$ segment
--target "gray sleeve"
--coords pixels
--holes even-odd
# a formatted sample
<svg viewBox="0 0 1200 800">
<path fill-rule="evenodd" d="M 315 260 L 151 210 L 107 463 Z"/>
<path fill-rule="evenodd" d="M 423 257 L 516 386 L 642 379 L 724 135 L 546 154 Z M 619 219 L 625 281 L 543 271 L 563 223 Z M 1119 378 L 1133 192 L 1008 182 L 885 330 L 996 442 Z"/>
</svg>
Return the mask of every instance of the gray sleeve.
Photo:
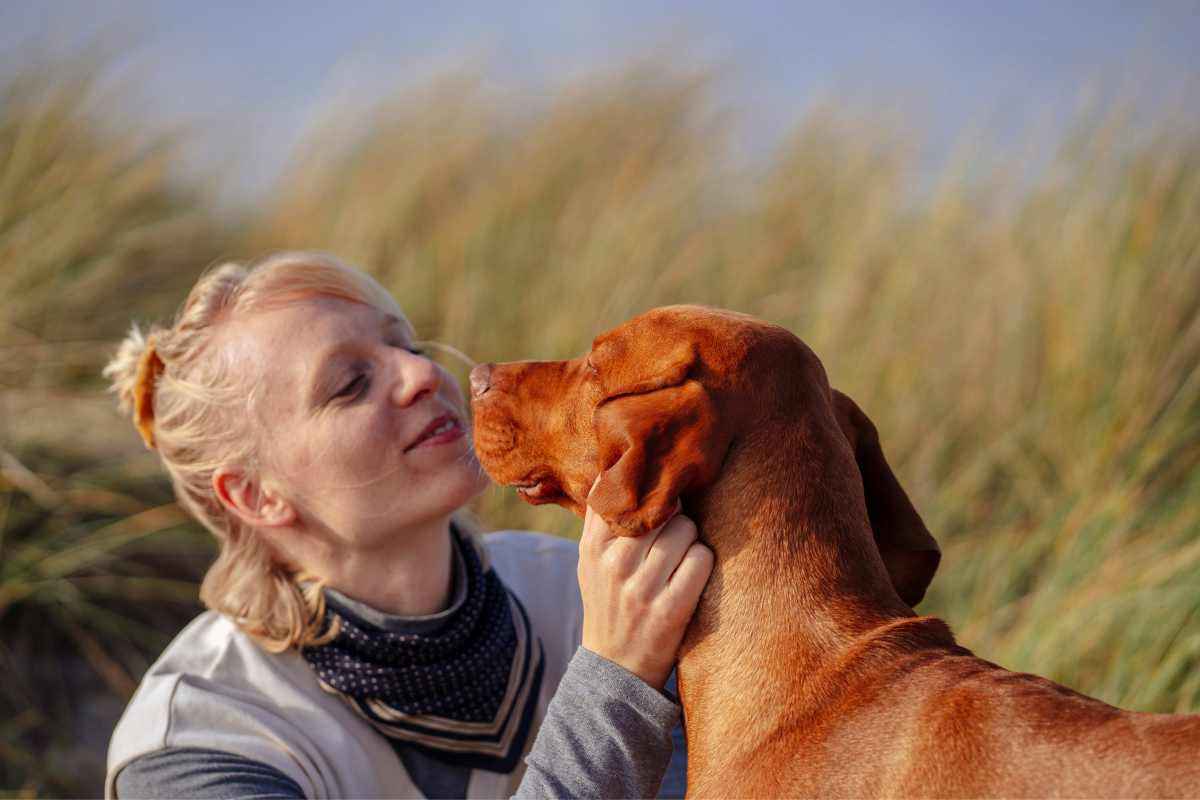
<svg viewBox="0 0 1200 800">
<path fill-rule="evenodd" d="M 269 765 L 228 752 L 197 748 L 168 748 L 138 757 L 121 769 L 116 778 L 116 796 L 122 800 L 140 798 L 177 798 L 181 800 L 233 800 L 245 798 L 260 800 L 304 800 L 303 790 L 291 778 Z"/>
<path fill-rule="evenodd" d="M 521 798 L 597 798 L 602 797 L 653 798 L 657 793 L 672 752 L 671 731 L 680 718 L 680 706 L 625 669 L 582 647 L 577 649 L 549 705 L 547 715 L 526 760 L 527 771 L 514 797 Z"/>
</svg>

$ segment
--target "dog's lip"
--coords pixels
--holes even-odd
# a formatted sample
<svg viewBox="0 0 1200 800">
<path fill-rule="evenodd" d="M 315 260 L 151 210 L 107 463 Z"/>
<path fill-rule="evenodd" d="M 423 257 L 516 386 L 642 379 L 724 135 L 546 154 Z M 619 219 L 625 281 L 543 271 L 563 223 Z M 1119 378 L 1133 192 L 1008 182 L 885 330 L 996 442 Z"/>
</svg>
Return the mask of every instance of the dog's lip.
<svg viewBox="0 0 1200 800">
<path fill-rule="evenodd" d="M 545 477 L 534 479 L 529 479 L 511 484 L 521 496 L 527 499 L 536 500 L 560 496 L 562 492 L 557 483 L 552 478 Z"/>
<path fill-rule="evenodd" d="M 533 488 L 539 484 L 554 480 L 547 470 L 539 468 L 530 471 L 526 471 L 520 479 L 510 481 L 506 481 L 507 485 L 517 488 Z"/>
<path fill-rule="evenodd" d="M 409 452 L 431 436 L 434 430 L 446 423 L 450 422 L 457 427 L 462 425 L 455 414 L 451 413 L 445 413 L 433 419 L 424 427 L 419 435 L 404 448 L 404 452 Z"/>
</svg>

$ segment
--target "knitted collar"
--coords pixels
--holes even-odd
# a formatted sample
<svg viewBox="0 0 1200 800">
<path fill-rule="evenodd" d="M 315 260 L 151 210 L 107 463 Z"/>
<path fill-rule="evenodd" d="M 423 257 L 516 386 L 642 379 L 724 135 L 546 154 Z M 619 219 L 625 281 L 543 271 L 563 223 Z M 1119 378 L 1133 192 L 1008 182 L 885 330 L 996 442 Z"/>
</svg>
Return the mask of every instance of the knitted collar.
<svg viewBox="0 0 1200 800">
<path fill-rule="evenodd" d="M 543 670 L 543 647 L 531 630 L 525 608 L 491 568 L 481 543 L 452 529 L 455 555 L 455 598 L 447 612 L 400 622 L 404 632 L 390 630 L 378 612 L 354 613 L 361 605 L 328 590 L 324 631 L 337 619 L 342 625 L 335 639 L 320 647 L 302 649 L 302 654 L 316 673 L 323 689 L 340 697 L 384 735 L 425 750 L 450 763 L 502 773 L 512 772 L 523 754 L 539 696 Z"/>
</svg>

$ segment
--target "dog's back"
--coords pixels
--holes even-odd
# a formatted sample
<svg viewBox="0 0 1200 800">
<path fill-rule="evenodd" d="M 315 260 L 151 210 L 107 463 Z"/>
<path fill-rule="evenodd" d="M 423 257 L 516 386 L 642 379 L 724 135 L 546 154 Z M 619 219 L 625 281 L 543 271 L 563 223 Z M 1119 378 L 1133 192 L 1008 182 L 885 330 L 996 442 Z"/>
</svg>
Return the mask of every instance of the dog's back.
<svg viewBox="0 0 1200 800">
<path fill-rule="evenodd" d="M 859 683 L 859 694 L 825 709 L 826 718 L 816 724 L 819 733 L 801 724 L 769 744 L 771 750 L 788 751 L 790 758 L 767 752 L 763 763 L 790 764 L 771 777 L 763 793 L 778 796 L 863 797 L 1200 797 L 1200 715 L 1150 714 L 1124 711 L 1036 676 L 1008 671 L 958 648 L 910 654 L 896 670 L 875 671 Z"/>
</svg>

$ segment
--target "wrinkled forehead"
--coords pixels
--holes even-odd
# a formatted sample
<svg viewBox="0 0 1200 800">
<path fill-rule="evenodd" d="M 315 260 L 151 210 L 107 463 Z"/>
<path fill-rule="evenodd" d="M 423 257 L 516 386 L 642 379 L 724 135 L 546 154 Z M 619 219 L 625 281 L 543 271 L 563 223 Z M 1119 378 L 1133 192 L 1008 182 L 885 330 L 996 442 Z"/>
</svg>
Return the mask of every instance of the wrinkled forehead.
<svg viewBox="0 0 1200 800">
<path fill-rule="evenodd" d="M 230 380 L 243 382 L 259 409 L 284 412 L 298 403 L 317 372 L 331 359 L 352 351 L 355 345 L 376 341 L 382 333 L 408 341 L 415 340 L 411 324 L 397 311 L 386 311 L 355 301 L 326 296 L 308 296 L 289 303 L 256 308 L 253 312 L 236 315 L 225 321 L 215 343 L 221 352 L 218 356 Z"/>
<path fill-rule="evenodd" d="M 355 321 L 370 324 L 374 320 L 386 318 L 390 321 L 409 338 L 415 338 L 415 331 L 406 316 L 390 295 L 377 298 L 340 293 L 298 290 L 280 292 L 260 298 L 234 312 L 234 317 L 249 319 L 274 311 L 291 310 L 342 321 L 352 325 Z"/>
<path fill-rule="evenodd" d="M 770 326 L 745 314 L 702 306 L 678 305 L 653 309 L 599 335 L 593 340 L 591 354 L 599 358 L 632 357 L 649 357 L 683 341 L 692 342 L 702 349 L 737 347 L 760 334 Z"/>
</svg>

